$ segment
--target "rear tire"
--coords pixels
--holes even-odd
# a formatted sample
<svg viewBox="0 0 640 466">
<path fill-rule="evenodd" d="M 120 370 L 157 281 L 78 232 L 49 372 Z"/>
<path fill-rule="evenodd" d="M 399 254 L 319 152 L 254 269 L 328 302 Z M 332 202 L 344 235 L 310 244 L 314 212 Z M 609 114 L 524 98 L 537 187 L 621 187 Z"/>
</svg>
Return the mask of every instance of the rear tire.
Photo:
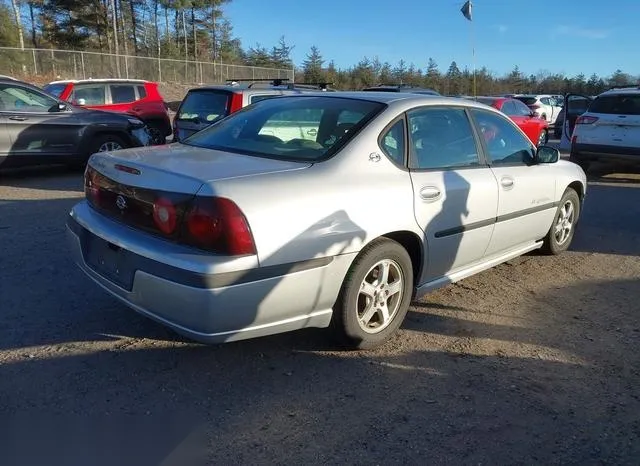
<svg viewBox="0 0 640 466">
<path fill-rule="evenodd" d="M 571 188 L 567 188 L 562 198 L 558 207 L 552 224 L 547 234 L 544 239 L 544 243 L 542 248 L 542 252 L 549 255 L 557 255 L 566 251 L 569 247 L 572 241 L 575 231 L 576 225 L 579 219 L 581 206 L 579 197 L 576 191 Z"/>
<path fill-rule="evenodd" d="M 354 261 L 345 278 L 333 311 L 332 324 L 335 335 L 341 344 L 353 349 L 372 349 L 386 342 L 397 330 L 403 322 L 411 302 L 413 287 L 413 267 L 409 254 L 400 244 L 390 239 L 381 238 L 374 241 L 365 248 Z"/>
<path fill-rule="evenodd" d="M 91 155 L 95 153 L 113 150 L 120 150 L 129 147 L 130 145 L 124 142 L 122 138 L 113 134 L 99 134 L 94 139 L 89 142 L 85 157 L 83 160 L 69 164 L 72 169 L 76 170 L 84 169 Z"/>
</svg>

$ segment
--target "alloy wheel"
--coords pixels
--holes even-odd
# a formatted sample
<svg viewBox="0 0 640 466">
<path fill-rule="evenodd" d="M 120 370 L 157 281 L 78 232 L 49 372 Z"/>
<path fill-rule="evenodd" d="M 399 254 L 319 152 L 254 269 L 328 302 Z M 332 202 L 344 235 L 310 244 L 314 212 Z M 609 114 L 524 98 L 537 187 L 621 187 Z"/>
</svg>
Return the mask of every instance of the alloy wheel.
<svg viewBox="0 0 640 466">
<path fill-rule="evenodd" d="M 402 302 L 404 290 L 404 276 L 398 263 L 392 260 L 385 259 L 376 263 L 366 274 L 361 284 L 357 299 L 357 318 L 360 328 L 367 333 L 372 334 L 378 333 L 388 327 L 395 317 Z"/>
</svg>

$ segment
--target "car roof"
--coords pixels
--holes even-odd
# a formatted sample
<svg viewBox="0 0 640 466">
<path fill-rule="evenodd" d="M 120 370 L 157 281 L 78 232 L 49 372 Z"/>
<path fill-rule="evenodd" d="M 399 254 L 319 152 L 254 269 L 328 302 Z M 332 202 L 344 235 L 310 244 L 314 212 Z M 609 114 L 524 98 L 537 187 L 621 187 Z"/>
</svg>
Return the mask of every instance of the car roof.
<svg viewBox="0 0 640 466">
<path fill-rule="evenodd" d="M 75 84 L 82 83 L 97 83 L 120 82 L 128 82 L 141 84 L 146 83 L 151 83 L 151 81 L 142 80 L 136 79 L 131 79 L 109 78 L 101 78 L 97 79 L 93 79 L 71 80 L 60 80 L 49 82 L 48 85 L 59 84 L 67 84 L 71 83 Z"/>
<path fill-rule="evenodd" d="M 3 83 L 18 84 L 22 86 L 37 90 L 37 91 L 42 92 L 43 92 L 43 90 L 37 86 L 33 85 L 33 84 L 23 81 L 10 77 L 0 76 L 0 82 Z"/>
<path fill-rule="evenodd" d="M 603 92 L 599 95 L 611 95 L 634 94 L 640 94 L 640 86 L 631 86 L 627 87 L 613 88 Z"/>
<path fill-rule="evenodd" d="M 389 104 L 393 102 L 403 102 L 409 104 L 448 105 L 462 105 L 475 107 L 486 108 L 484 104 L 479 103 L 463 98 L 439 96 L 439 95 L 418 94 L 409 92 L 396 92 L 354 91 L 339 91 L 330 93 L 318 91 L 306 92 L 303 94 L 292 95 L 291 97 L 316 97 L 339 98 L 345 98 Z"/>
</svg>

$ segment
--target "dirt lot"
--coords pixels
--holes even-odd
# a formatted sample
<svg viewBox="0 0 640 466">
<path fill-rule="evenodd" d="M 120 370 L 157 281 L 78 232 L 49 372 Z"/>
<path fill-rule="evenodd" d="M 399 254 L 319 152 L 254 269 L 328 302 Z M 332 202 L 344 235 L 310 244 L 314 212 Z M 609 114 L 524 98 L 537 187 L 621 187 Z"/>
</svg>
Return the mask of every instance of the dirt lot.
<svg viewBox="0 0 640 466">
<path fill-rule="evenodd" d="M 639 464 L 640 450 L 640 179 L 591 182 L 583 217 L 571 253 L 553 258 L 529 255 L 439 291 L 414 304 L 401 331 L 387 346 L 371 352 L 342 352 L 328 346 L 322 331 L 307 331 L 214 347 L 193 344 L 125 308 L 82 276 L 72 264 L 67 253 L 63 226 L 68 209 L 82 196 L 80 175 L 53 169 L 48 173 L 14 175 L 0 179 L 0 413 L 4 419 L 0 443 L 4 464 L 35 464 L 33 458 L 46 458 L 46 465 L 66 452 L 66 464 L 156 464 L 189 435 L 184 451 L 206 455 L 211 464 Z M 171 464 L 187 464 L 182 455 Z"/>
</svg>

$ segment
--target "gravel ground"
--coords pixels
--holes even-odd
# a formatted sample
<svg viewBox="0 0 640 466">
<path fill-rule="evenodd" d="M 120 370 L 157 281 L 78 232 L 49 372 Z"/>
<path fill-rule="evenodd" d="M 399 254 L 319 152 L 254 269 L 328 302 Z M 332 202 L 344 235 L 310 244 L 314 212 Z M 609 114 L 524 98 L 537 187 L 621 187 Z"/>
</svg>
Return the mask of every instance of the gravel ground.
<svg viewBox="0 0 640 466">
<path fill-rule="evenodd" d="M 591 182 L 584 214 L 571 251 L 560 257 L 526 256 L 443 289 L 414 304 L 401 331 L 388 345 L 371 352 L 340 352 L 329 346 L 322 331 L 312 330 L 213 347 L 194 344 L 125 308 L 86 279 L 72 264 L 67 252 L 63 226 L 68 209 L 82 196 L 80 174 L 54 170 L 0 177 L 0 417 L 2 464 L 139 464 L 187 464 L 186 452 L 206 458 L 210 464 L 637 464 L 640 460 L 640 303 L 640 180 L 615 178 Z M 160 462 L 173 451 L 173 461 Z"/>
</svg>

